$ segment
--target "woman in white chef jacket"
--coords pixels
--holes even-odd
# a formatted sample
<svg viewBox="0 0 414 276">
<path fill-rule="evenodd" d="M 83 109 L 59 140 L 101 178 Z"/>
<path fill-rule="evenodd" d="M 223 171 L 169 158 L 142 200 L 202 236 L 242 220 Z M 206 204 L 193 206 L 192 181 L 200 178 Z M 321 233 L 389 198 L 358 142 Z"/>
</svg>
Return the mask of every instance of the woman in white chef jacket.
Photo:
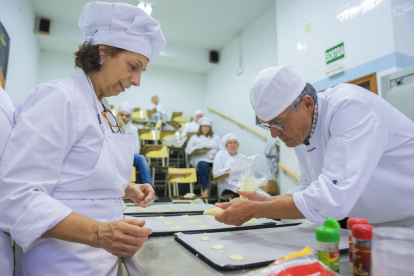
<svg viewBox="0 0 414 276">
<path fill-rule="evenodd" d="M 0 127 L 2 131 L 0 133 L 0 161 L 2 158 L 2 156 L 8 140 L 13 127 L 15 123 L 14 116 L 14 104 L 4 90 L 0 86 Z M 13 265 L 14 267 L 13 253 L 11 245 L 10 233 L 6 233 L 0 230 L 0 275 L 5 276 L 13 276 Z"/>
<path fill-rule="evenodd" d="M 202 117 L 199 121 L 200 126 L 198 131 L 196 135 L 192 136 L 189 141 L 185 150 L 186 154 L 191 154 L 194 150 L 204 148 L 212 148 L 208 153 L 202 155 L 198 155 L 194 157 L 190 160 L 191 165 L 196 168 L 199 176 L 201 185 L 203 189 L 202 196 L 208 196 L 209 192 L 209 168 L 211 168 L 214 160 L 215 155 L 219 149 L 220 145 L 220 137 L 212 131 L 212 120 L 207 117 Z"/>
<path fill-rule="evenodd" d="M 159 121 L 157 120 L 163 119 L 165 120 L 166 113 L 165 108 L 159 96 L 157 95 L 153 95 L 151 98 L 152 104 L 150 105 L 150 109 L 155 111 L 157 112 L 153 115 L 154 119 L 154 123 L 156 123 Z"/>
<path fill-rule="evenodd" d="M 86 41 L 76 54 L 76 71 L 68 77 L 37 86 L 16 106 L 15 115 L 16 123 L 0 163 L 0 189 L 3 195 L 0 199 L 0 210 L 9 210 L 0 214 L 0 230 L 9 232 L 24 253 L 21 257 L 21 267 L 23 275 L 116 275 L 120 257 L 131 258 L 147 239 L 152 230 L 144 227 L 145 221 L 123 218 L 124 205 L 121 197 L 132 199 L 141 206 L 148 206 L 154 199 L 154 192 L 150 185 L 135 185 L 129 182 L 132 171 L 133 153 L 133 137 L 120 132 L 115 119 L 110 112 L 106 97 L 115 96 L 131 86 L 139 86 L 141 73 L 146 69 L 148 62 L 152 62 L 166 44 L 158 23 L 138 7 L 121 3 L 92 2 L 85 5 L 79 23 Z"/>
<path fill-rule="evenodd" d="M 196 110 L 193 114 L 193 121 L 190 121 L 192 122 L 186 124 L 181 134 L 181 137 L 186 137 L 187 133 L 192 132 L 196 132 L 198 131 L 200 126 L 199 123 L 199 118 L 200 120 L 203 116 L 203 111 L 201 110 Z"/>
</svg>

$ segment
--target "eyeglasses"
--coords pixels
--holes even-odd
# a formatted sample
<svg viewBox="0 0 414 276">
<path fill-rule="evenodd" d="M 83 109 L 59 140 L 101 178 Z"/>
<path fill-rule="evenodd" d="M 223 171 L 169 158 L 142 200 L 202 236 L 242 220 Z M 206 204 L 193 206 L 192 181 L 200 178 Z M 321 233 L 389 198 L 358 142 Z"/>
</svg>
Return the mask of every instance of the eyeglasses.
<svg viewBox="0 0 414 276">
<path fill-rule="evenodd" d="M 286 121 L 292 112 L 293 110 L 292 108 L 291 110 L 287 116 L 283 121 L 284 122 L 272 124 L 271 125 L 263 123 L 260 123 L 259 126 L 260 127 L 262 128 L 270 131 L 271 128 L 274 128 L 279 130 L 282 131 L 284 130 L 284 128 L 283 126 Z"/>
<path fill-rule="evenodd" d="M 107 109 L 102 103 L 103 108 L 102 115 L 106 118 L 108 122 L 111 127 L 111 129 L 113 133 L 117 133 L 121 131 L 121 135 L 122 133 L 122 132 L 115 117 L 109 109 Z M 116 125 L 114 126 L 111 122 L 107 115 L 108 113 L 109 112 L 113 119 Z M 118 129 L 114 132 L 113 128 Z"/>
</svg>

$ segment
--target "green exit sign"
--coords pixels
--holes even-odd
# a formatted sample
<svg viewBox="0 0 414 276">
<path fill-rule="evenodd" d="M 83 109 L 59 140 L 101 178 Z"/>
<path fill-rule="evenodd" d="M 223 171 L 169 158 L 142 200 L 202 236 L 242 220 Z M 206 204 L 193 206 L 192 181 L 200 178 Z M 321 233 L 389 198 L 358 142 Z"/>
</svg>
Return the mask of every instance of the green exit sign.
<svg viewBox="0 0 414 276">
<path fill-rule="evenodd" d="M 326 51 L 325 55 L 326 59 L 326 64 L 329 64 L 335 61 L 345 57 L 344 43 L 343 42 L 327 50 Z"/>
</svg>

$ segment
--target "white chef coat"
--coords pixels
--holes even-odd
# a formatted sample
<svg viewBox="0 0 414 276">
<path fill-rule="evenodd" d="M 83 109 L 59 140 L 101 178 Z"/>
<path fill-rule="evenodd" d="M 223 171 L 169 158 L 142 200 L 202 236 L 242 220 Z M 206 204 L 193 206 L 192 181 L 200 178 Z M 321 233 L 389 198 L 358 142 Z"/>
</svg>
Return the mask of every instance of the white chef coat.
<svg viewBox="0 0 414 276">
<path fill-rule="evenodd" d="M 225 174 L 227 170 L 231 169 L 231 165 L 232 163 L 245 157 L 245 155 L 240 153 L 238 153 L 234 156 L 230 155 L 227 149 L 223 150 L 220 150 L 216 155 L 214 159 L 213 166 L 213 173 L 214 177 L 217 177 L 222 175 Z M 221 179 L 220 181 L 219 179 L 220 189 L 220 195 L 225 189 L 230 190 L 237 193 L 238 187 L 236 186 L 228 183 L 228 179 Z"/>
<path fill-rule="evenodd" d="M 414 123 L 387 102 L 380 97 L 358 86 L 347 84 L 342 84 L 318 94 L 319 115 L 316 128 L 308 146 L 300 145 L 294 149 L 299 161 L 300 174 L 299 178 L 300 186 L 287 193 L 292 194 L 296 206 L 307 219 L 319 224 L 323 223 L 325 219 L 331 217 L 339 220 L 348 217 L 366 218 L 370 224 L 385 223 L 404 226 L 413 221 L 414 213 Z"/>
<path fill-rule="evenodd" d="M 103 108 L 97 99 L 86 75 L 81 69 L 77 69 L 73 74 L 66 78 L 39 85 L 28 93 L 26 97 L 16 106 L 15 117 L 16 123 L 0 163 L 0 189 L 7 197 L 0 197 L 0 210 L 8 210 L 8 212 L 0 212 L 0 230 L 10 232 L 12 237 L 23 249 L 22 268 L 24 275 L 116 275 L 118 264 L 118 258 L 103 249 L 95 248 L 81 244 L 67 242 L 55 239 L 40 237 L 43 233 L 52 228 L 69 215 L 72 211 L 103 222 L 111 221 L 123 218 L 124 205 L 122 199 L 132 171 L 133 155 L 132 136 L 113 133 L 107 121 L 101 114 Z M 107 101 L 103 99 L 105 106 L 109 108 Z"/>
<path fill-rule="evenodd" d="M 187 154 L 191 154 L 195 149 L 207 148 L 211 148 L 211 150 L 206 154 L 200 155 L 194 156 L 196 157 L 191 158 L 190 162 L 193 167 L 197 168 L 197 166 L 200 161 L 204 161 L 208 163 L 213 163 L 213 160 L 215 155 L 219 149 L 220 142 L 220 137 L 216 134 L 214 134 L 213 137 L 207 137 L 203 135 L 197 136 L 198 135 L 193 135 L 188 142 L 185 151 Z"/>
<path fill-rule="evenodd" d="M 194 121 L 191 122 L 186 124 L 185 125 L 183 131 L 181 133 L 181 137 L 186 137 L 187 133 L 196 132 L 198 131 L 200 127 L 199 123 L 197 123 Z"/>
<path fill-rule="evenodd" d="M 0 135 L 0 161 L 13 127 L 15 123 L 14 116 L 14 104 L 4 90 L 0 86 L 0 126 L 1 130 Z M 10 236 L 0 230 L 0 275 L 5 276 L 12 276 L 14 263 Z M 0 194 L 4 194 L 1 191 L 0 189 Z"/>
<path fill-rule="evenodd" d="M 154 107 L 156 107 L 157 114 L 158 113 L 162 115 L 166 113 L 165 108 L 163 104 L 159 102 L 157 105 L 156 105 L 152 103 L 149 108 L 151 110 L 153 110 Z"/>
<path fill-rule="evenodd" d="M 134 140 L 134 154 L 140 154 L 140 142 L 138 134 L 138 130 L 136 126 L 135 126 L 130 122 L 129 122 L 125 125 L 125 129 L 123 130 L 124 134 L 131 135 L 133 136 Z"/>
</svg>

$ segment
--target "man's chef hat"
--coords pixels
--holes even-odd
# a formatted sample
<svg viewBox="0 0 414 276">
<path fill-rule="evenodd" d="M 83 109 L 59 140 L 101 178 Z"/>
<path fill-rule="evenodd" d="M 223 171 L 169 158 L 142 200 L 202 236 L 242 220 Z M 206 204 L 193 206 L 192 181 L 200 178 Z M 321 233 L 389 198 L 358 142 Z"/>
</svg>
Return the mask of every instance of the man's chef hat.
<svg viewBox="0 0 414 276">
<path fill-rule="evenodd" d="M 199 122 L 198 122 L 200 126 L 204 125 L 208 125 L 208 126 L 212 127 L 212 120 L 210 118 L 206 117 L 201 117 L 203 118 L 200 118 Z"/>
<path fill-rule="evenodd" d="M 86 4 L 84 7 L 79 20 L 79 27 L 83 32 L 85 40 L 95 45 L 100 44 L 112 46 L 144 55 L 152 62 L 158 57 L 161 50 L 166 46 L 166 42 L 160 28 L 159 22 L 155 20 L 144 11 L 136 6 L 123 3 L 107 3 L 94 1 Z"/>
<path fill-rule="evenodd" d="M 220 148 L 224 150 L 225 148 L 226 150 L 226 147 L 228 140 L 232 140 L 233 139 L 238 140 L 237 136 L 233 133 L 229 133 L 225 135 L 224 135 L 221 141 L 221 143 Z"/>
<path fill-rule="evenodd" d="M 292 104 L 306 86 L 306 82 L 295 72 L 291 66 L 285 65 L 286 66 L 273 67 L 262 70 L 258 75 L 254 81 L 250 91 L 250 98 L 251 104 L 257 116 L 264 121 L 269 121 L 273 119 L 283 112 L 288 106 Z"/>
<path fill-rule="evenodd" d="M 130 102 L 123 102 L 125 103 L 121 103 L 120 108 L 119 106 L 118 112 L 124 111 L 129 113 L 132 117 L 134 110 L 134 108 L 128 103 Z"/>
<path fill-rule="evenodd" d="M 194 118 L 199 114 L 204 115 L 202 110 L 198 109 L 200 110 L 196 110 L 193 114 L 193 118 Z"/>
</svg>

